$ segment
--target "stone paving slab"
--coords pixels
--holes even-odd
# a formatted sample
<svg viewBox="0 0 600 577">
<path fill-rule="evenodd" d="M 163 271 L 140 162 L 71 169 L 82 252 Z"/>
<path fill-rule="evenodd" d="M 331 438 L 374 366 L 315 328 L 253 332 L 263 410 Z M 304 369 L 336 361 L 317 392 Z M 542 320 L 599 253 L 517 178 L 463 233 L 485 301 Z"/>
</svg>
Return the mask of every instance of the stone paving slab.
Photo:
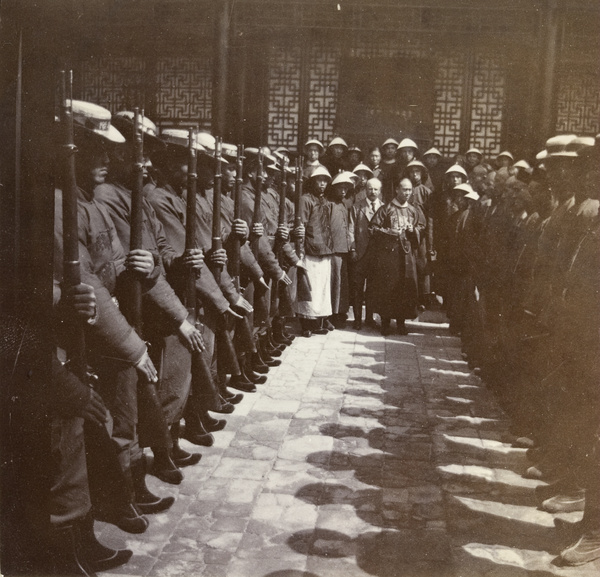
<svg viewBox="0 0 600 577">
<path fill-rule="evenodd" d="M 501 442 L 509 424 L 488 390 L 461 359 L 460 339 L 450 336 L 440 314 L 428 312 L 430 322 L 408 323 L 410 335 L 382 337 L 374 330 L 342 330 L 309 339 L 298 338 L 282 355 L 282 365 L 270 371 L 268 382 L 254 394 L 246 395 L 211 448 L 201 448 L 204 457 L 197 466 L 184 470 L 185 480 L 179 487 L 168 486 L 148 476 L 149 488 L 162 495 L 174 495 L 178 500 L 169 512 L 151 517 L 151 526 L 144 535 L 129 535 L 112 526 L 97 522 L 100 539 L 112 547 L 129 547 L 135 552 L 129 563 L 111 574 L 159 577 L 542 577 L 586 577 L 600 574 L 600 562 L 573 569 L 556 567 L 552 562 L 563 545 L 554 529 L 554 517 L 535 508 L 534 488 L 541 483 L 521 477 L 527 465 L 524 452 Z M 580 512 L 560 516 L 572 522 L 581 518 Z M 200 450 L 183 441 L 186 450 Z"/>
</svg>

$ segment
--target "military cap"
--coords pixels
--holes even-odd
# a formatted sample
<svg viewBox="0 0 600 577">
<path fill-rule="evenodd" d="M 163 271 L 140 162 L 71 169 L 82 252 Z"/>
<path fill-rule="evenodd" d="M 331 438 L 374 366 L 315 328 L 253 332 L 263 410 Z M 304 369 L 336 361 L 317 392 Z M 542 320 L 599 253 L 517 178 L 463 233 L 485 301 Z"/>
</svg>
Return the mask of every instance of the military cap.
<svg viewBox="0 0 600 577">
<path fill-rule="evenodd" d="M 527 170 L 531 170 L 531 167 L 527 161 L 522 159 L 513 164 L 513 167 L 516 168 L 521 168 Z"/>
<path fill-rule="evenodd" d="M 556 154 L 573 157 L 578 157 L 585 150 L 595 146 L 595 139 L 592 137 L 587 137 L 578 137 L 573 140 L 565 146 L 564 152 L 559 152 Z"/>
<path fill-rule="evenodd" d="M 512 161 L 514 161 L 514 156 L 508 151 L 503 151 L 497 155 L 496 159 L 500 159 L 499 158 L 504 156 L 509 158 Z"/>
<path fill-rule="evenodd" d="M 396 146 L 396 148 L 397 148 L 399 144 L 398 141 L 393 138 L 389 137 L 382 145 L 382 148 L 388 145 L 392 144 Z"/>
<path fill-rule="evenodd" d="M 276 165 L 277 161 L 276 157 L 270 154 L 266 154 L 262 151 L 262 147 L 261 149 L 254 147 L 246 147 L 245 150 L 245 157 L 254 160 L 258 160 L 259 152 L 262 152 L 263 166 L 266 167 L 270 164 Z"/>
<path fill-rule="evenodd" d="M 319 165 L 320 166 L 316 166 L 312 173 L 311 172 L 310 178 L 314 178 L 320 176 L 324 176 L 331 180 L 331 175 L 326 167 Z"/>
<path fill-rule="evenodd" d="M 463 197 L 471 199 L 478 201 L 480 197 L 478 193 L 474 191 L 470 184 L 466 183 L 456 185 L 453 190 L 459 190 L 465 193 Z"/>
<path fill-rule="evenodd" d="M 423 156 L 430 155 L 436 155 L 442 157 L 442 155 L 440 151 L 437 148 L 433 147 L 424 152 L 423 155 Z"/>
<path fill-rule="evenodd" d="M 337 145 L 343 146 L 344 148 L 348 148 L 346 143 L 344 139 L 340 137 L 334 137 L 330 142 L 328 146 L 329 147 L 331 147 Z"/>
<path fill-rule="evenodd" d="M 237 146 L 229 143 L 222 143 L 222 146 L 221 150 L 222 156 L 229 160 L 233 159 L 237 159 Z"/>
<path fill-rule="evenodd" d="M 282 154 L 284 153 L 289 155 L 290 154 L 290 150 L 287 148 L 283 146 L 281 146 L 277 148 L 276 147 L 275 154 L 280 153 L 278 154 Z"/>
<path fill-rule="evenodd" d="M 418 151 L 418 147 L 416 143 L 412 140 L 408 138 L 404 138 L 398 145 L 398 149 L 407 148 L 412 148 Z"/>
<path fill-rule="evenodd" d="M 304 145 L 305 150 L 309 145 L 316 145 L 319 149 L 320 153 L 323 153 L 325 149 L 324 146 L 319 140 L 315 139 L 309 139 Z"/>
<path fill-rule="evenodd" d="M 189 144 L 189 131 L 184 129 L 168 128 L 161 131 L 161 138 L 165 143 L 181 147 L 188 148 Z M 195 149 L 201 152 L 206 152 L 206 148 L 200 144 L 196 138 L 194 142 L 195 146 Z"/>
<path fill-rule="evenodd" d="M 361 171 L 363 171 L 368 173 L 372 176 L 373 176 L 373 172 L 368 166 L 363 163 L 360 163 L 356 166 L 355 166 L 352 172 L 356 174 L 357 173 Z"/>
<path fill-rule="evenodd" d="M 362 153 L 361 149 L 356 145 L 352 145 L 348 148 L 348 152 L 355 152 Z"/>
<path fill-rule="evenodd" d="M 541 160 L 552 158 L 564 158 L 575 157 L 577 154 L 565 154 L 567 145 L 568 145 L 578 137 L 574 134 L 563 134 L 554 136 L 548 139 L 545 144 L 545 149 L 536 155 L 536 159 Z"/>
<path fill-rule="evenodd" d="M 114 126 L 121 132 L 128 141 L 134 140 L 134 128 L 135 112 L 126 110 L 117 112 L 114 116 L 112 121 Z M 144 135 L 144 148 L 148 145 L 151 148 L 161 148 L 165 146 L 164 142 L 158 138 L 158 130 L 156 124 L 146 117 L 140 115 L 142 128 Z"/>
<path fill-rule="evenodd" d="M 456 173 L 458 173 L 466 177 L 468 176 L 465 170 L 461 165 L 455 164 L 450 167 L 446 170 L 445 174 Z"/>
<path fill-rule="evenodd" d="M 349 184 L 354 185 L 354 181 L 350 175 L 353 174 L 346 171 L 345 171 L 336 175 L 332 181 L 332 186 L 334 185 L 346 183 Z"/>
<path fill-rule="evenodd" d="M 470 149 L 469 148 L 465 154 L 465 155 L 472 154 L 476 154 L 482 157 L 483 157 L 483 153 L 478 148 L 472 147 Z"/>
<path fill-rule="evenodd" d="M 111 123 L 112 116 L 109 110 L 98 105 L 89 102 L 78 100 L 72 100 L 71 103 L 72 108 L 73 120 L 76 124 L 113 143 L 123 143 L 126 141 L 122 134 Z"/>
<path fill-rule="evenodd" d="M 413 167 L 421 168 L 421 169 L 425 171 L 427 170 L 426 167 L 421 161 L 417 160 L 413 160 L 409 162 L 406 167 L 407 169 Z"/>
</svg>

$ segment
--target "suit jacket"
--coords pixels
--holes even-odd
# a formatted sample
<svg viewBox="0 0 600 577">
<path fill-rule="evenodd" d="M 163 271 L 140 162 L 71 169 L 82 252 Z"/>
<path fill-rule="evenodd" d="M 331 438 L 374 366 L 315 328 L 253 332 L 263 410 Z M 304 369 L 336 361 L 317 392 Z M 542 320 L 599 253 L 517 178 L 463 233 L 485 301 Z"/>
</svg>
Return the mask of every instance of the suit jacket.
<svg viewBox="0 0 600 577">
<path fill-rule="evenodd" d="M 371 236 L 369 229 L 370 222 L 376 212 L 383 204 L 379 198 L 375 202 L 375 211 L 371 208 L 371 203 L 368 199 L 364 199 L 353 206 L 349 214 L 349 218 L 350 222 L 349 229 L 351 241 L 351 250 L 355 251 L 359 260 L 365 256 Z"/>
</svg>

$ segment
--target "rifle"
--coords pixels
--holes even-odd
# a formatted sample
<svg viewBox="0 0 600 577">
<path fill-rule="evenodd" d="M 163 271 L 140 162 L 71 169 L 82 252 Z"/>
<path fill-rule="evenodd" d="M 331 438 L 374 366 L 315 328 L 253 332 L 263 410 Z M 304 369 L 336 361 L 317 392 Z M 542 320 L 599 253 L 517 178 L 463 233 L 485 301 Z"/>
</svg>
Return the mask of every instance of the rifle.
<svg viewBox="0 0 600 577">
<path fill-rule="evenodd" d="M 79 256 L 78 211 L 78 192 L 75 167 L 75 156 L 77 149 L 74 143 L 74 133 L 72 107 L 72 96 L 73 74 L 71 69 L 68 74 L 68 82 L 66 71 L 61 71 L 60 94 L 60 121 L 63 132 L 63 185 L 62 206 L 63 228 L 63 287 L 72 287 L 81 283 L 81 276 Z M 68 355 L 72 372 L 77 375 L 82 382 L 88 382 L 84 328 L 81 322 L 73 322 L 69 332 L 69 346 Z"/>
<path fill-rule="evenodd" d="M 221 408 L 218 389 L 212 377 L 211 371 L 207 361 L 202 353 L 192 352 L 192 380 L 191 384 L 192 392 L 190 399 L 194 405 L 194 409 L 197 414 L 205 410 L 217 410 Z M 197 218 L 196 211 L 197 186 L 197 163 L 196 132 L 195 128 L 190 128 L 188 140 L 188 162 L 187 185 L 185 251 L 189 252 L 197 247 L 196 236 Z M 191 267 L 188 272 L 184 302 L 193 324 L 198 327 L 196 280 L 197 282 L 197 272 Z"/>
<path fill-rule="evenodd" d="M 215 167 L 213 191 L 213 207 L 212 230 L 212 244 L 211 249 L 214 251 L 222 249 L 221 226 L 221 202 L 222 180 L 221 157 L 221 151 L 222 141 L 220 137 L 217 137 L 215 143 L 215 149 L 214 153 Z M 212 270 L 215 279 L 219 284 L 222 271 L 222 265 L 213 265 Z"/>
<path fill-rule="evenodd" d="M 303 224 L 300 215 L 300 201 L 303 191 L 303 159 L 301 156 L 296 162 L 296 187 L 294 203 L 295 205 L 295 215 L 294 228 Z M 297 297 L 299 301 L 311 302 L 312 298 L 310 281 L 304 268 L 298 266 L 297 275 Z M 305 255 L 304 240 L 300 238 L 295 238 L 295 250 L 298 257 L 302 260 Z"/>
<path fill-rule="evenodd" d="M 143 194 L 143 175 L 144 169 L 143 146 L 143 111 L 136 107 L 134 111 L 134 174 L 131 204 L 130 250 L 143 249 L 143 223 L 144 217 Z M 171 444 L 168 427 L 155 384 L 138 375 L 137 387 L 139 422 L 139 434 L 141 441 L 145 435 L 153 439 L 157 437 L 156 430 L 160 431 L 164 436 L 163 442 L 167 447 Z M 142 292 L 142 278 L 136 274 L 131 277 L 131 322 L 138 335 L 143 339 Z"/>
<path fill-rule="evenodd" d="M 262 222 L 261 215 L 261 197 L 265 179 L 263 167 L 263 156 L 262 151 L 259 150 L 258 157 L 258 171 L 257 186 L 255 192 L 253 216 L 253 225 Z M 251 247 L 254 255 L 258 260 L 260 237 L 253 235 L 251 243 Z"/>
<path fill-rule="evenodd" d="M 243 162 L 244 146 L 239 144 L 237 149 L 236 170 L 236 177 L 234 193 L 234 221 L 241 218 L 241 205 L 243 178 Z M 236 235 L 232 235 L 231 242 L 232 242 L 231 261 L 231 272 L 235 285 L 237 291 L 239 292 L 240 288 L 240 250 L 241 244 L 240 240 Z"/>
</svg>

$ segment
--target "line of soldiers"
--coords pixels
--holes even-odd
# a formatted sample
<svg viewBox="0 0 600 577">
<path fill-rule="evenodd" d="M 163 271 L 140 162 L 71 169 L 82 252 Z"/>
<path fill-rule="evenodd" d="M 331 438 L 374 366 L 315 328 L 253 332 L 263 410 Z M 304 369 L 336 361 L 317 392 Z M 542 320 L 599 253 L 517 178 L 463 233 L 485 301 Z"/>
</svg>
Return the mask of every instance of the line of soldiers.
<svg viewBox="0 0 600 577">
<path fill-rule="evenodd" d="M 53 482 L 51 496 L 50 573 L 91 575 L 127 563 L 132 551 L 109 549 L 95 540 L 93 520 L 103 520 L 133 534 L 143 533 L 149 525 L 147 516 L 170 509 L 175 498 L 154 495 L 144 481 L 148 472 L 170 485 L 183 482 L 182 468 L 199 463 L 202 454 L 188 452 L 179 445 L 180 437 L 198 446 L 212 446 L 215 432 L 223 429 L 227 422 L 209 414 L 230 414 L 244 396 L 266 381 L 269 369 L 282 363 L 278 358 L 295 337 L 286 330 L 286 318 L 293 315 L 290 276 L 299 258 L 290 243 L 289 217 L 293 223 L 293 206 L 272 187 L 286 165 L 256 149 L 246 149 L 244 155 L 208 134 L 172 129 L 158 137 L 156 126 L 149 119 L 126 110 L 112 117 L 108 110 L 88 102 L 70 100 L 74 140 L 67 150 L 77 149 L 75 168 L 79 263 L 65 258 L 69 233 L 64 210 L 68 177 L 56 191 L 55 230 L 55 297 L 57 353 L 53 364 L 53 379 L 57 396 L 52 424 Z M 91 376 L 77 375 L 71 357 L 75 322 L 85 325 L 85 357 Z M 80 265 L 81 281 L 69 287 L 64 283 L 71 266 Z M 143 175 L 143 193 L 136 196 L 136 175 Z M 143 155 L 138 159 L 138 142 L 143 137 Z M 302 238 L 304 227 L 295 226 L 296 238 Z M 136 317 L 136 306 L 141 305 L 142 323 Z M 234 259 L 241 270 L 231 271 Z M 151 448 L 151 462 L 143 449 Z"/>
<path fill-rule="evenodd" d="M 450 287 L 448 313 L 453 333 L 461 335 L 464 356 L 494 392 L 511 421 L 510 443 L 526 449 L 531 465 L 522 476 L 549 482 L 536 488 L 536 498 L 541 509 L 554 514 L 583 510 L 583 520 L 573 525 L 556 518 L 555 522 L 565 545 L 557 562 L 572 567 L 600 558 L 600 408 L 599 399 L 600 255 L 599 230 L 600 139 L 562 135 L 549 139 L 544 150 L 537 155 L 535 169 L 523 162 L 499 169 L 491 179 L 486 167 L 472 169 L 469 183 L 458 183 L 452 190 L 457 205 L 450 222 L 445 266 Z"/>
</svg>

